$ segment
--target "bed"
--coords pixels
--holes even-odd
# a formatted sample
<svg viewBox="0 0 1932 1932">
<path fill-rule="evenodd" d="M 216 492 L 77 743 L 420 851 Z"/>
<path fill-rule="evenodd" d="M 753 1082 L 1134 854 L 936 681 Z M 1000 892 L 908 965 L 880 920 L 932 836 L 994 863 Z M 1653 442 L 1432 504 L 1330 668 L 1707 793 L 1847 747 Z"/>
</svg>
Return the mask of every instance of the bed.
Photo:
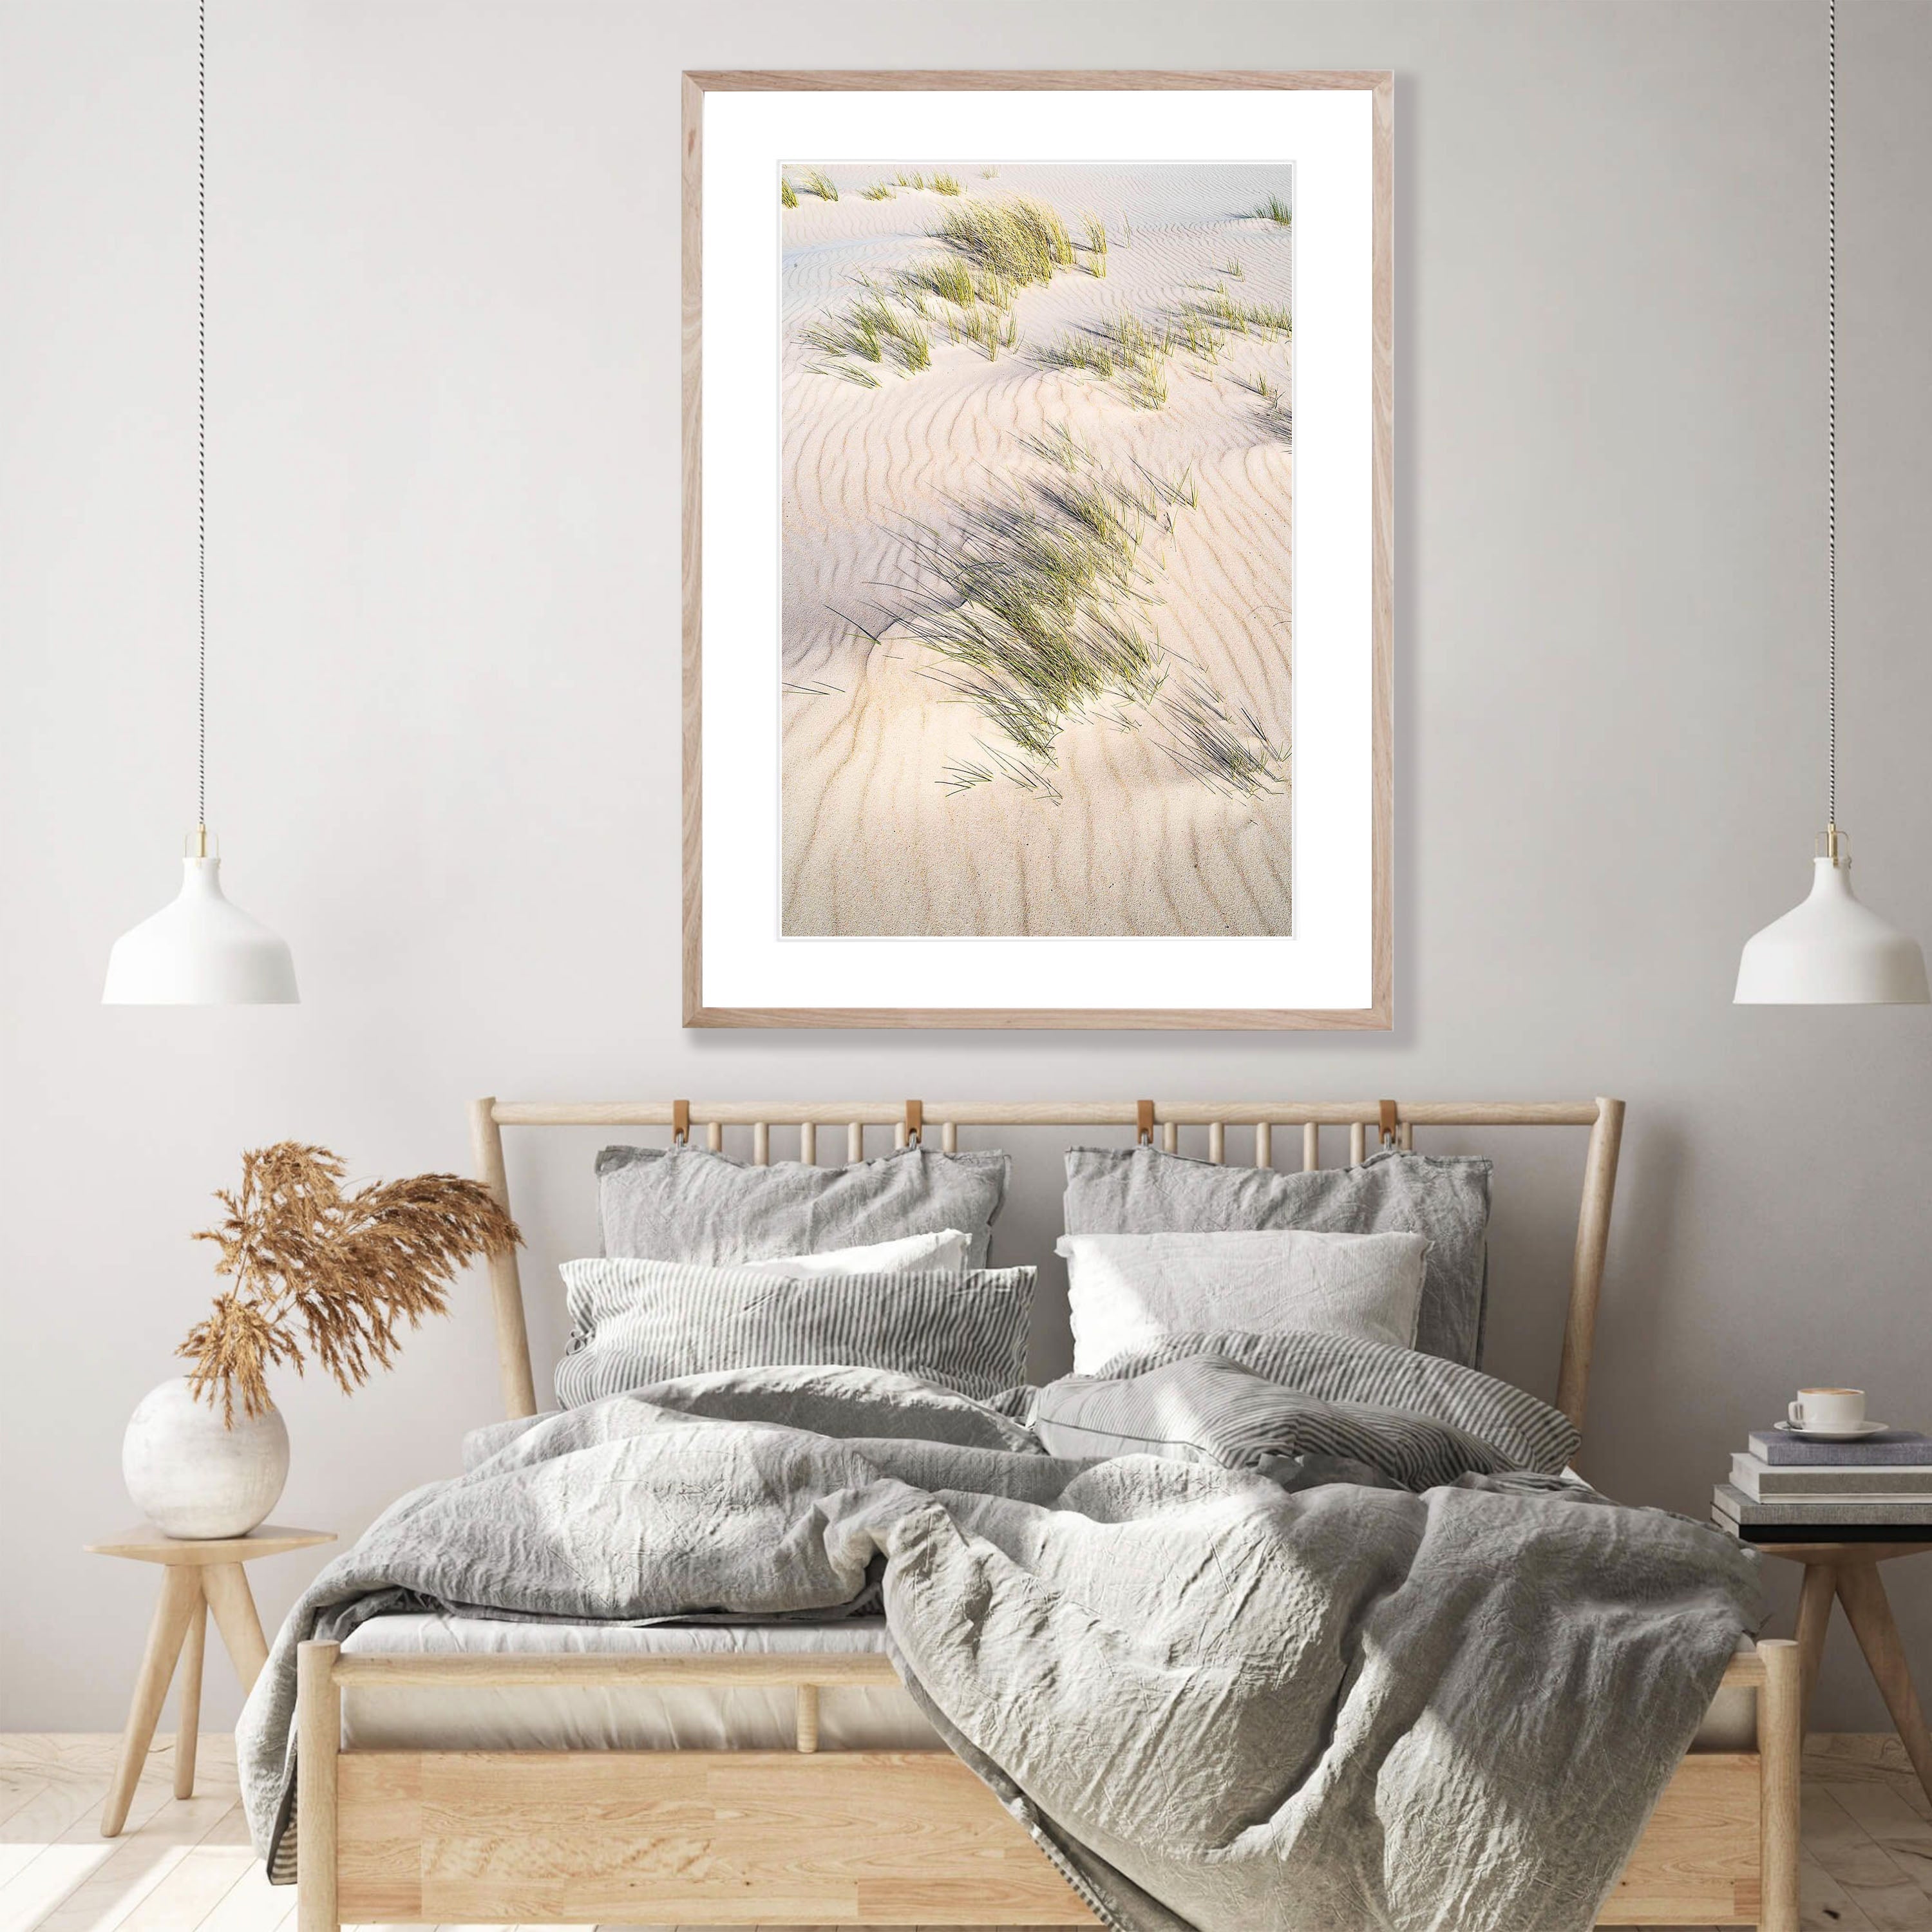
<svg viewBox="0 0 1932 1932">
<path fill-rule="evenodd" d="M 376 1617 L 344 1642 L 304 1642 L 298 1655 L 299 1928 L 318 1932 L 352 1922 L 1092 1924 L 1096 1916 L 976 1774 L 945 1747 L 900 1684 L 878 1624 L 627 1628 L 416 1616 Z M 1130 1103 L 530 1104 L 483 1100 L 471 1112 L 478 1174 L 509 1207 L 504 1127 L 659 1127 L 722 1149 L 726 1129 L 748 1130 L 753 1161 L 771 1160 L 773 1128 L 796 1130 L 800 1157 L 815 1162 L 820 1129 L 844 1127 L 847 1158 L 863 1159 L 868 1128 L 904 1146 L 934 1130 L 950 1153 L 962 1127 L 1121 1128 L 1177 1151 L 1182 1130 L 1204 1130 L 1208 1158 L 1227 1160 L 1232 1129 L 1248 1131 L 1256 1164 L 1272 1165 L 1277 1133 L 1299 1130 L 1302 1165 L 1319 1166 L 1324 1129 L 1346 1133 L 1352 1165 L 1376 1142 L 1412 1148 L 1417 1129 L 1566 1128 L 1588 1134 L 1556 1406 L 1581 1429 L 1624 1114 L 1622 1103 Z M 1602 1924 L 1750 1924 L 1795 1932 L 1802 1688 L 1795 1647 L 1768 1640 L 1742 1647 L 1600 1916 Z M 504 1409 L 511 1418 L 538 1412 L 514 1255 L 494 1263 L 491 1280 Z"/>
</svg>

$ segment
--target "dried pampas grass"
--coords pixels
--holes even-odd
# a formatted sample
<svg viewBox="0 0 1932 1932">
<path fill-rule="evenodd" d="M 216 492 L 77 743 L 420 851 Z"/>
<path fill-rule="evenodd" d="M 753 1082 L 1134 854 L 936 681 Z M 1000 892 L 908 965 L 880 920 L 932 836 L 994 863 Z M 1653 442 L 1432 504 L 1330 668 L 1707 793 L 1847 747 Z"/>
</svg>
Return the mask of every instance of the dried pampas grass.
<svg viewBox="0 0 1932 1932">
<path fill-rule="evenodd" d="M 194 1234 L 220 1246 L 217 1274 L 235 1280 L 176 1352 L 194 1364 L 188 1379 L 196 1396 L 221 1406 L 225 1424 L 232 1426 L 238 1396 L 244 1416 L 260 1415 L 270 1405 L 266 1372 L 278 1364 L 304 1370 L 304 1346 L 347 1394 L 362 1384 L 375 1367 L 390 1365 L 400 1340 L 399 1324 L 447 1312 L 447 1290 L 461 1266 L 520 1244 L 521 1235 L 506 1210 L 480 1182 L 436 1173 L 341 1192 L 345 1164 L 328 1149 L 287 1142 L 244 1154 L 241 1187 L 215 1193 L 228 1212 L 222 1225 Z"/>
</svg>

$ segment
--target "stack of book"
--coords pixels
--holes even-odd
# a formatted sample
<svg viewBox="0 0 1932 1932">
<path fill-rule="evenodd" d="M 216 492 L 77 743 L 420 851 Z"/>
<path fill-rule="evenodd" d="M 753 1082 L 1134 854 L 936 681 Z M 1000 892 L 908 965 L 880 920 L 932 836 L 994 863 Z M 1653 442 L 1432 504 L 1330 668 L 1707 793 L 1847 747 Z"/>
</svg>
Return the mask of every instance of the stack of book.
<svg viewBox="0 0 1932 1932">
<path fill-rule="evenodd" d="M 1829 1540 L 1855 1531 L 1862 1535 L 1932 1540 L 1932 1438 L 1919 1432 L 1897 1429 L 1846 1442 L 1808 1439 L 1777 1430 L 1753 1432 L 1749 1450 L 1732 1456 L 1731 1480 L 1714 1491 L 1713 1520 L 1717 1526 L 1752 1542 Z"/>
</svg>

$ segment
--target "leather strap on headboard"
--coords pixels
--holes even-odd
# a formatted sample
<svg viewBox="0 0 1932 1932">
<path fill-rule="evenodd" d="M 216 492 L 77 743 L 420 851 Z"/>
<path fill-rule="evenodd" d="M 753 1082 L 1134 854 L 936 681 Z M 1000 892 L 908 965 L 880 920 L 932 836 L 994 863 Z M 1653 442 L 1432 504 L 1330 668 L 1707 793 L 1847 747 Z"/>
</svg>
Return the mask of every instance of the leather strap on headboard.
<svg viewBox="0 0 1932 1932">
<path fill-rule="evenodd" d="M 1310 1165 L 1318 1165 L 1313 1136 L 1324 1125 L 1349 1129 L 1352 1150 L 1370 1125 L 1379 1124 L 1384 1141 L 1410 1145 L 1416 1128 L 1589 1127 L 1556 1404 L 1580 1429 L 1583 1420 L 1625 1109 L 1622 1100 L 1600 1097 L 1593 1101 L 1348 1102 L 1169 1101 L 1160 1124 L 1168 1136 L 1186 1126 L 1220 1127 L 1223 1148 L 1228 1126 L 1253 1124 L 1258 1165 L 1271 1166 L 1271 1132 L 1284 1126 L 1302 1126 Z M 502 1136 L 503 1126 L 670 1126 L 680 1140 L 688 1142 L 692 1108 L 688 1102 L 506 1102 L 485 1097 L 470 1108 L 476 1171 L 506 1210 L 511 1206 Z M 931 1109 L 950 1138 L 958 1127 L 1136 1126 L 1139 1144 L 1153 1144 L 1158 1109 L 1153 1101 L 940 1101 Z M 908 1103 L 878 1101 L 834 1111 L 823 1102 L 742 1100 L 706 1104 L 708 1136 L 716 1146 L 727 1125 L 748 1126 L 767 1137 L 772 1126 L 798 1126 L 803 1159 L 812 1160 L 818 1122 L 844 1118 L 850 1126 L 911 1123 Z M 492 1255 L 490 1268 L 506 1412 L 514 1418 L 537 1413 L 522 1289 L 514 1250 Z"/>
</svg>

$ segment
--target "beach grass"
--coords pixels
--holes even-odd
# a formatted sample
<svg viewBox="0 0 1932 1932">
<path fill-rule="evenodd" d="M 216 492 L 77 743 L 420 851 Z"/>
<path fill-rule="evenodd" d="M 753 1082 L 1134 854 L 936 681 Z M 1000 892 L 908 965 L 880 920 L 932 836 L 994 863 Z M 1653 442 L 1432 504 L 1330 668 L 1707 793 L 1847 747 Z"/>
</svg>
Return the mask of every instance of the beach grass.
<svg viewBox="0 0 1932 1932">
<path fill-rule="evenodd" d="M 808 190 L 826 202 L 836 202 L 839 199 L 839 191 L 836 185 L 819 170 L 802 170 L 802 184 Z"/>
<path fill-rule="evenodd" d="M 1168 332 L 1154 329 L 1132 311 L 1122 310 L 1110 318 L 1105 328 L 1130 400 L 1142 408 L 1160 408 L 1168 398 L 1163 364 L 1173 349 L 1173 338 Z"/>
<path fill-rule="evenodd" d="M 896 190 L 892 185 L 881 182 L 872 184 L 862 190 L 862 198 L 874 201 L 884 201 L 895 198 Z"/>
<path fill-rule="evenodd" d="M 1286 790 L 1289 748 L 1274 742 L 1255 713 L 1248 706 L 1232 706 L 1197 668 L 1190 664 L 1172 679 L 1154 712 L 1154 741 L 1185 772 L 1210 790 L 1231 798 L 1274 795 Z"/>
<path fill-rule="evenodd" d="M 980 299 L 980 290 L 975 282 L 972 270 L 964 262 L 953 256 L 938 256 L 925 260 L 899 276 L 899 286 L 908 290 L 927 291 L 962 308 L 970 307 Z"/>
<path fill-rule="evenodd" d="M 877 365 L 890 362 L 908 375 L 931 367 L 931 297 L 950 305 L 940 315 L 950 342 L 974 345 L 990 360 L 1018 346 L 1021 337 L 1012 308 L 1019 290 L 1074 262 L 1075 247 L 1060 216 L 1045 204 L 1022 196 L 1005 204 L 963 203 L 949 209 L 933 233 L 953 251 L 932 256 L 895 274 L 889 286 L 860 275 L 860 297 L 844 310 L 828 314 L 802 330 L 804 341 L 830 360 L 814 368 L 854 380 L 863 380 L 844 358 Z M 928 183 L 944 195 L 964 194 L 956 177 L 935 175 Z M 918 188 L 929 185 L 923 174 L 900 171 L 896 184 Z M 861 191 L 869 199 L 887 198 L 895 189 L 882 182 Z"/>
<path fill-rule="evenodd" d="M 933 190 L 943 196 L 957 196 L 964 194 L 964 188 L 958 177 L 950 173 L 936 173 L 932 177 L 930 184 Z"/>
<path fill-rule="evenodd" d="M 1155 694 L 1164 676 L 1159 646 L 1144 620 L 1141 553 L 1150 521 L 1172 516 L 1144 487 L 1138 490 L 1095 466 L 1081 463 L 1041 478 L 1007 483 L 944 532 L 923 529 L 913 539 L 917 574 L 932 593 L 902 622 L 943 661 L 931 674 L 958 697 L 975 705 L 1029 766 L 1052 766 L 1054 742 L 1070 717 L 1112 696 L 1144 703 Z"/>
<path fill-rule="evenodd" d="M 1285 338 L 1292 334 L 1292 312 L 1284 305 L 1241 300 L 1230 292 L 1224 282 L 1218 282 L 1210 291 L 1196 297 L 1186 311 L 1204 319 L 1212 326 L 1232 334 L 1257 335 L 1269 339 Z"/>
<path fill-rule="evenodd" d="M 815 373 L 821 373 L 832 376 L 864 388 L 876 389 L 880 386 L 878 378 L 869 372 L 835 358 L 827 362 L 807 364 L 808 369 Z"/>
<path fill-rule="evenodd" d="M 1062 424 L 1054 424 L 1039 436 L 1027 439 L 1026 446 L 1035 454 L 1071 472 L 1094 461 L 1091 451 Z"/>
<path fill-rule="evenodd" d="M 893 620 L 940 659 L 924 674 L 980 713 L 1004 743 L 975 740 L 982 757 L 953 760 L 938 782 L 954 794 L 1004 779 L 1053 802 L 1060 796 L 1052 778 L 1057 740 L 1068 724 L 1088 716 L 1130 731 L 1152 722 L 1150 739 L 1190 778 L 1232 796 L 1275 789 L 1282 756 L 1251 714 L 1229 704 L 1196 667 L 1163 650 L 1151 621 L 1160 566 L 1152 542 L 1174 531 L 1177 512 L 1199 506 L 1192 470 L 1169 476 L 1136 464 L 1124 471 L 1103 468 L 1063 425 L 1028 443 L 1051 467 L 1046 474 L 1005 484 L 944 531 L 916 526 L 910 538 L 920 598 Z"/>
<path fill-rule="evenodd" d="M 939 782 L 949 794 L 958 794 L 1005 777 L 1023 790 L 1051 803 L 1064 802 L 1064 794 L 1044 770 L 976 739 L 976 742 L 983 758 L 954 760 L 944 767 Z"/>
<path fill-rule="evenodd" d="M 1017 324 L 1014 318 L 993 308 L 976 303 L 951 312 L 946 319 L 950 339 L 955 342 L 965 342 L 978 346 L 990 361 L 996 361 L 1000 346 L 1012 346 L 1018 341 Z"/>
<path fill-rule="evenodd" d="M 1089 212 L 1082 216 L 1089 272 L 1097 278 L 1105 277 L 1107 270 L 1108 231 L 1105 222 L 1097 215 Z"/>
<path fill-rule="evenodd" d="M 903 170 L 896 174 L 895 184 L 898 187 L 922 191 L 926 186 L 926 178 L 922 172 L 915 171 L 909 174 Z"/>
<path fill-rule="evenodd" d="M 1064 331 L 1038 352 L 1048 367 L 1081 371 L 1114 383 L 1135 407 L 1158 410 L 1169 400 L 1166 364 L 1174 356 L 1184 352 L 1211 366 L 1217 364 L 1228 340 L 1234 336 L 1276 340 L 1292 336 L 1292 314 L 1285 306 L 1244 300 L 1220 280 L 1209 290 L 1195 289 L 1164 319 L 1154 322 L 1132 310 L 1121 310 L 1081 329 Z M 1281 392 L 1266 387 L 1265 378 L 1235 379 L 1268 400 L 1278 399 Z"/>
<path fill-rule="evenodd" d="M 1172 346 L 1184 350 L 1211 364 L 1216 362 L 1226 338 L 1192 308 L 1184 310 L 1169 331 L 1168 339 Z"/>
<path fill-rule="evenodd" d="M 1080 370 L 1114 382 L 1134 406 L 1152 410 L 1163 406 L 1168 397 L 1164 364 L 1178 347 L 1190 346 L 1185 334 L 1151 326 L 1132 311 L 1122 310 L 1084 330 L 1066 332 L 1041 352 L 1042 359 L 1050 367 Z M 1204 340 L 1206 332 L 1197 328 L 1194 334 Z"/>
<path fill-rule="evenodd" d="M 891 299 L 879 286 L 868 280 L 862 283 L 863 292 L 850 314 L 857 326 L 877 337 L 908 374 L 930 367 L 930 336 L 920 316 Z"/>
<path fill-rule="evenodd" d="M 781 177 L 781 201 L 783 206 L 788 208 L 796 208 L 799 204 L 796 192 L 789 179 Z"/>
<path fill-rule="evenodd" d="M 931 366 L 930 335 L 922 315 L 868 278 L 858 278 L 860 296 L 843 311 L 831 313 L 802 331 L 803 340 L 833 360 L 850 356 L 877 365 L 890 358 L 904 374 L 914 374 Z M 844 374 L 836 367 L 826 373 Z"/>
<path fill-rule="evenodd" d="M 1013 288 L 1048 283 L 1056 270 L 1073 266 L 1076 257 L 1072 239 L 1061 218 L 1048 205 L 1030 196 L 1016 196 L 1007 201 L 965 203 L 947 211 L 936 233 L 986 275 Z"/>
<path fill-rule="evenodd" d="M 1040 353 L 1048 366 L 1087 371 L 1104 379 L 1111 379 L 1115 371 L 1113 356 L 1102 343 L 1084 333 L 1064 332 Z"/>
<path fill-rule="evenodd" d="M 1255 217 L 1264 219 L 1284 228 L 1292 224 L 1292 208 L 1277 194 L 1270 194 L 1267 199 L 1252 212 Z"/>
</svg>

